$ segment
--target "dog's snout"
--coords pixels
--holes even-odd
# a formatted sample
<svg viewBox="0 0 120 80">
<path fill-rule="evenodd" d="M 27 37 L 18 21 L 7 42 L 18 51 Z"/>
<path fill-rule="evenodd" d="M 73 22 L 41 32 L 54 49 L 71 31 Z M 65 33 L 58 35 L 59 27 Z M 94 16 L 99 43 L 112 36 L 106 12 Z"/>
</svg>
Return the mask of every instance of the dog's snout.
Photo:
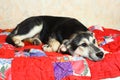
<svg viewBox="0 0 120 80">
<path fill-rule="evenodd" d="M 99 52 L 95 54 L 97 55 L 96 56 L 100 58 L 103 58 L 104 54 L 103 52 Z"/>
</svg>

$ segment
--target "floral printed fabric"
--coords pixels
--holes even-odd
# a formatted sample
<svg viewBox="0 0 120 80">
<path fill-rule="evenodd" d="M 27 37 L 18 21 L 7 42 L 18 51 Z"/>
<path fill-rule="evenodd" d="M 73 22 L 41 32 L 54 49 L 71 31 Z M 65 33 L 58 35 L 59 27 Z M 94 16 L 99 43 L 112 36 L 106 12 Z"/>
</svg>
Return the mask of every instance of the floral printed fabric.
<svg viewBox="0 0 120 80">
<path fill-rule="evenodd" d="M 11 63 L 13 59 L 6 59 L 0 58 L 0 80 L 12 80 L 11 73 Z"/>
</svg>

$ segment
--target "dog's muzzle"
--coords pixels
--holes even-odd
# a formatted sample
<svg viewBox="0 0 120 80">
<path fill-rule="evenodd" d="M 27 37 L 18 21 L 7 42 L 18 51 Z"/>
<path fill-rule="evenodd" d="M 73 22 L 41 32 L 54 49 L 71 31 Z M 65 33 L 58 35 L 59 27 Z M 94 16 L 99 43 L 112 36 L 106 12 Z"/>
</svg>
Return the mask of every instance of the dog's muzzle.
<svg viewBox="0 0 120 80">
<path fill-rule="evenodd" d="M 93 60 L 94 61 L 99 61 L 103 59 L 104 57 L 104 52 L 101 51 L 96 53 L 92 53 L 89 55 L 89 59 Z"/>
<path fill-rule="evenodd" d="M 98 61 L 103 59 L 104 57 L 104 52 L 98 47 L 94 45 L 91 45 L 89 46 L 90 50 L 89 57 L 88 58 L 94 61 Z"/>
<path fill-rule="evenodd" d="M 103 52 L 99 52 L 95 54 L 97 55 L 96 56 L 99 58 L 103 58 L 104 54 Z"/>
</svg>

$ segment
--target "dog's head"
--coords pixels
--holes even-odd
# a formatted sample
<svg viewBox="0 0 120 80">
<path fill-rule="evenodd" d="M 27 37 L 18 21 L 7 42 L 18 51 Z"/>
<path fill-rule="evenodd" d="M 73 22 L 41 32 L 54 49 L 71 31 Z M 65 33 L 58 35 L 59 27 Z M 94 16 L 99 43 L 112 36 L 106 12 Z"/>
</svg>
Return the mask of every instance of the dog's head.
<svg viewBox="0 0 120 80">
<path fill-rule="evenodd" d="M 98 46 L 95 38 L 93 33 L 89 31 L 85 32 L 79 32 L 73 35 L 72 36 L 70 39 L 64 40 L 61 46 L 60 47 L 60 51 L 65 52 L 67 52 L 74 56 L 82 56 L 90 59 L 94 61 L 98 61 L 102 59 L 103 59 L 104 55 L 104 53 Z"/>
</svg>

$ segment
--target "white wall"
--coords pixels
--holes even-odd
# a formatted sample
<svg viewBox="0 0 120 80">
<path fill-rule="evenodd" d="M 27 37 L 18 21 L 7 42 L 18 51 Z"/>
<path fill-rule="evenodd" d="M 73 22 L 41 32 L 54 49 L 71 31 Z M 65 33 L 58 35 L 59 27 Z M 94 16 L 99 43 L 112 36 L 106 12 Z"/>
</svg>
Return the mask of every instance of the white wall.
<svg viewBox="0 0 120 80">
<path fill-rule="evenodd" d="M 65 16 L 69 16 L 74 17 L 78 19 L 84 24 L 89 27 L 89 26 L 94 25 L 101 25 L 107 27 L 116 28 L 120 29 L 120 0 L 0 0 L 0 28 L 5 28 L 3 29 L 9 28 L 13 28 L 19 23 L 23 20 L 31 16 L 46 15 L 50 15 Z"/>
</svg>

